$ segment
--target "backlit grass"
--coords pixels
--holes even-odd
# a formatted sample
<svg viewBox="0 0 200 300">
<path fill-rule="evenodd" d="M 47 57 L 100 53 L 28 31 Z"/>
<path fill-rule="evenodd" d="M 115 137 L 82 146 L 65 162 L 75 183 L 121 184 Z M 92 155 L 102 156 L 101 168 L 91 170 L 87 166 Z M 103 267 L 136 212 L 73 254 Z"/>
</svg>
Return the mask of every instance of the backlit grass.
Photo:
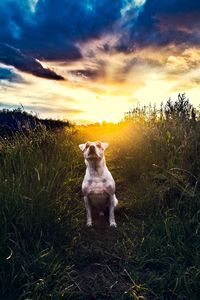
<svg viewBox="0 0 200 300">
<path fill-rule="evenodd" d="M 0 269 L 0 299 L 147 299 L 199 299 L 200 287 L 200 194 L 199 185 L 200 163 L 200 129 L 198 119 L 194 122 L 189 118 L 181 119 L 176 116 L 167 120 L 149 120 L 134 119 L 117 124 L 66 129 L 51 132 L 42 127 L 38 131 L 27 134 L 17 135 L 10 139 L 2 139 L 0 143 Z M 107 219 L 96 219 L 94 228 L 85 228 L 85 211 L 81 193 L 81 185 L 85 168 L 81 152 L 78 147 L 78 143 L 93 139 L 107 141 L 111 144 L 106 154 L 108 166 L 116 180 L 117 194 L 120 204 L 116 213 L 117 229 L 109 228 Z"/>
</svg>

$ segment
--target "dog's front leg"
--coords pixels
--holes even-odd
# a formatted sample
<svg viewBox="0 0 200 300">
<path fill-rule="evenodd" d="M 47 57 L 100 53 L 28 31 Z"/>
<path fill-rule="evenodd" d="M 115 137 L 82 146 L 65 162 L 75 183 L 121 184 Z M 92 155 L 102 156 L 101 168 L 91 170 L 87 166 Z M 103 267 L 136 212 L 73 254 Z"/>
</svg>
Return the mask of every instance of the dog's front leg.
<svg viewBox="0 0 200 300">
<path fill-rule="evenodd" d="M 86 224 L 88 227 L 92 226 L 92 221 L 91 208 L 89 203 L 88 198 L 87 196 L 84 196 L 84 199 L 86 211 L 87 220 Z"/>
<path fill-rule="evenodd" d="M 110 226 L 114 227 L 118 227 L 117 226 L 115 219 L 114 213 L 115 201 L 115 195 L 110 195 L 109 211 L 109 220 Z"/>
</svg>

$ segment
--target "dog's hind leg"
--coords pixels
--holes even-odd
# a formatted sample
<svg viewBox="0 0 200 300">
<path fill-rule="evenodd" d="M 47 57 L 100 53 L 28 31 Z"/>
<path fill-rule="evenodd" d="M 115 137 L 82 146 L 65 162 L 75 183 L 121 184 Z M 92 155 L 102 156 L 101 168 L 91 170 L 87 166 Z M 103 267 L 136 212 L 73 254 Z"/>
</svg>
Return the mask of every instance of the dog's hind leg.
<svg viewBox="0 0 200 300">
<path fill-rule="evenodd" d="M 87 219 L 86 224 L 88 227 L 92 226 L 92 219 L 91 208 L 89 203 L 88 198 L 87 196 L 84 196 L 84 199 L 86 211 L 86 215 Z"/>
</svg>

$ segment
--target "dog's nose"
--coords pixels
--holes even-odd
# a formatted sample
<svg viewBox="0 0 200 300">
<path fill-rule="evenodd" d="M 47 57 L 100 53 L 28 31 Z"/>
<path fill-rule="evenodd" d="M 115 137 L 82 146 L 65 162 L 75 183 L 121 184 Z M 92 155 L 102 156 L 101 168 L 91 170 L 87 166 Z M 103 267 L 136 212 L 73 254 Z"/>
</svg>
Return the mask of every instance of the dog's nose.
<svg viewBox="0 0 200 300">
<path fill-rule="evenodd" d="M 94 153 L 95 151 L 95 147 L 96 146 L 92 145 L 90 147 L 90 153 Z"/>
</svg>

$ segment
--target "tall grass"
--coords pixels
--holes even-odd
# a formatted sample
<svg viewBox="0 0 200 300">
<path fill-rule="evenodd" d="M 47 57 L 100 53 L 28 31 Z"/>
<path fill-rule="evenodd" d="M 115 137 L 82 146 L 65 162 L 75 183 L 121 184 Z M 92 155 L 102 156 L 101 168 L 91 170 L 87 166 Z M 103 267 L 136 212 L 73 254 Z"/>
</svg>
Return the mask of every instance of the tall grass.
<svg viewBox="0 0 200 300">
<path fill-rule="evenodd" d="M 185 98 L 182 106 L 177 102 L 168 104 L 169 114 L 161 118 L 154 110 L 136 109 L 137 114 L 118 124 L 110 124 L 62 129 L 52 132 L 42 127 L 35 132 L 14 135 L 11 139 L 1 139 L 0 144 L 0 272 L 0 299 L 139 299 L 199 299 L 200 283 L 200 222 L 200 189 L 199 185 L 200 163 L 199 155 L 200 139 L 200 129 L 197 114 L 192 116 L 192 108 Z M 85 227 L 85 212 L 81 192 L 81 184 L 85 168 L 82 156 L 77 144 L 89 139 L 109 141 L 110 145 L 106 154 L 108 166 L 116 180 L 120 208 L 116 211 L 117 229 L 110 229 L 106 222 L 95 220 L 96 226 L 90 229 Z M 185 113 L 178 113 L 186 107 Z"/>
<path fill-rule="evenodd" d="M 71 239 L 71 231 L 73 227 L 72 219 L 77 217 L 81 212 L 78 210 L 76 193 L 79 193 L 80 179 L 76 171 L 80 166 L 80 161 L 77 160 L 77 147 L 73 140 L 73 130 L 50 133 L 43 127 L 37 133 L 33 133 L 29 135 L 17 135 L 11 140 L 2 140 L 0 145 L 1 149 L 0 164 L 0 184 L 1 206 L 0 214 L 1 254 L 2 267 L 1 265 L 0 281 L 1 289 L 0 288 L 1 299 L 16 299 L 30 296 L 31 290 L 33 299 L 42 299 L 46 284 L 42 278 L 44 276 L 50 286 L 50 290 L 45 297 L 49 296 L 51 290 L 53 291 L 60 280 L 65 282 L 63 289 L 71 285 L 69 275 L 71 271 L 70 264 L 59 257 L 54 248 L 58 240 L 61 244 L 63 239 L 66 241 Z M 57 273 L 62 270 L 53 283 L 51 277 Z M 66 276 L 68 280 L 68 283 L 64 281 Z"/>
</svg>

